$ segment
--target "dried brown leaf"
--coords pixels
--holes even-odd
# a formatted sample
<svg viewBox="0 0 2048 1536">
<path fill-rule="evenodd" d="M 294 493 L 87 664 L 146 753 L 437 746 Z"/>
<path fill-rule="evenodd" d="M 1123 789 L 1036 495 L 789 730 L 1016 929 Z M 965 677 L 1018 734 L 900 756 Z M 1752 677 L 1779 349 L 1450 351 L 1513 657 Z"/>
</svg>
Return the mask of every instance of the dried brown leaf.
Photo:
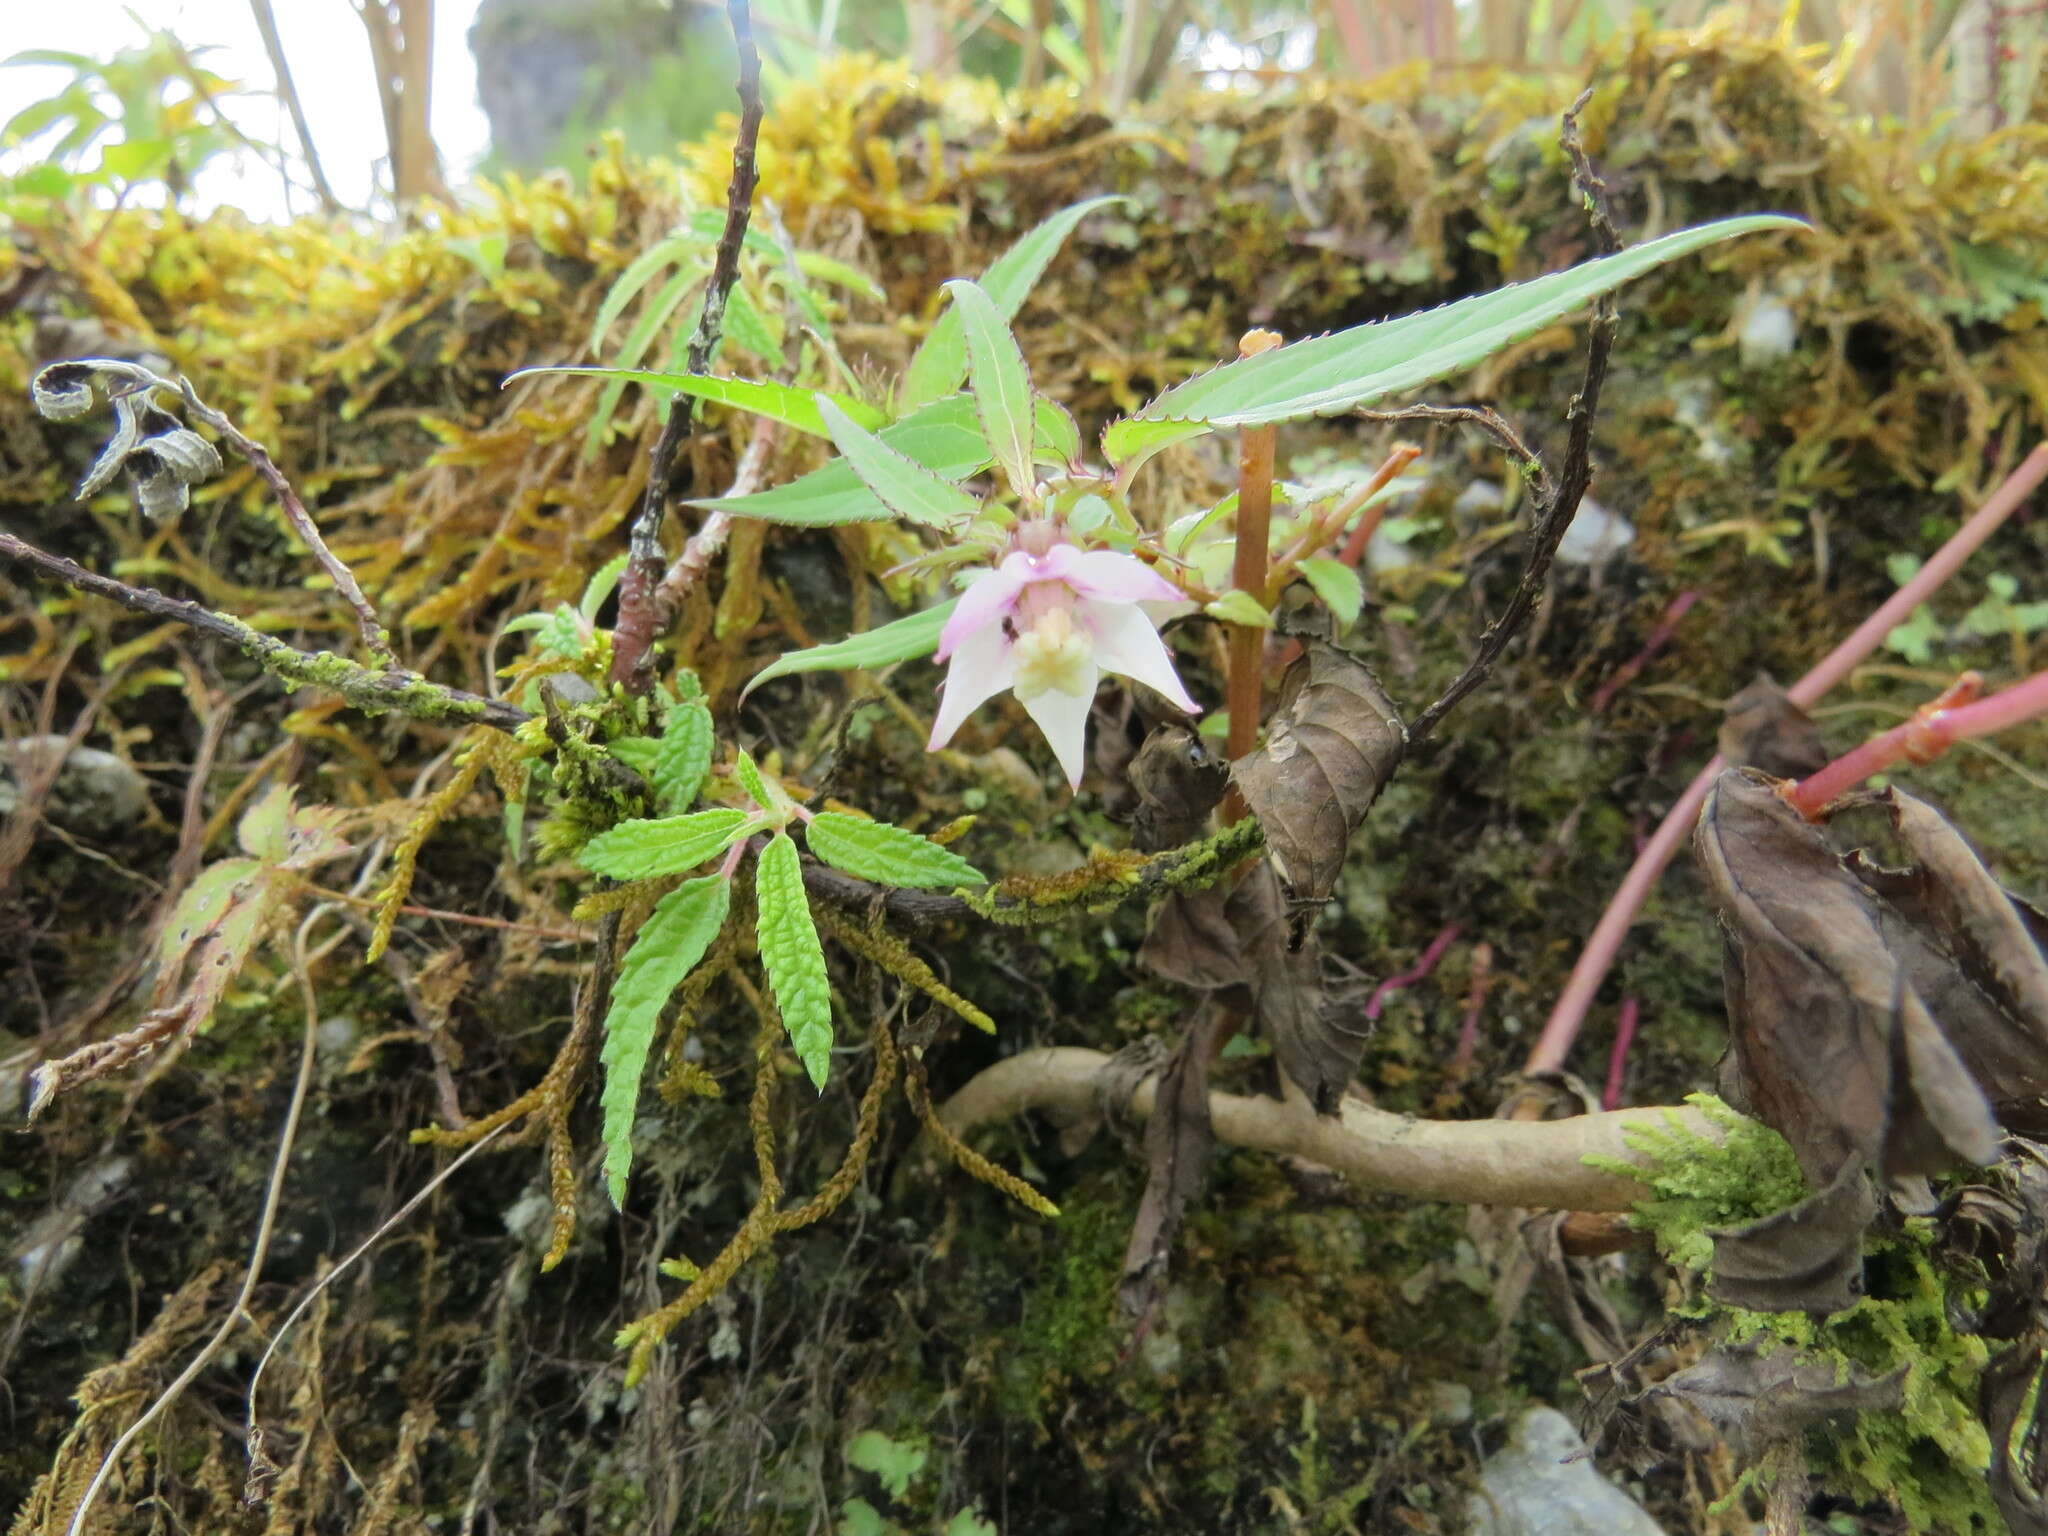
<svg viewBox="0 0 2048 1536">
<path fill-rule="evenodd" d="M 1726 701 L 1717 751 L 1729 765 L 1754 767 L 1779 777 L 1803 778 L 1826 764 L 1830 757 L 1812 720 L 1768 675 L 1759 673 L 1753 682 Z"/>
<path fill-rule="evenodd" d="M 1151 852 L 1186 844 L 1200 835 L 1212 810 L 1220 803 L 1227 786 L 1227 766 L 1209 755 L 1194 732 L 1178 724 L 1161 724 L 1151 732 L 1129 765 L 1129 781 L 1139 803 L 1131 816 L 1134 844 L 1142 851 Z"/>
<path fill-rule="evenodd" d="M 1861 1291 L 1862 1236 L 1876 1213 L 1876 1198 L 1859 1162 L 1847 1161 L 1832 1183 L 1794 1206 L 1747 1224 L 1713 1232 L 1714 1250 L 1709 1296 L 1725 1305 L 1766 1312 L 1803 1311 L 1826 1315 L 1850 1307 Z"/>
<path fill-rule="evenodd" d="M 1996 1153 L 1996 1127 L 1981 1089 L 1928 1008 L 1890 933 L 1900 921 L 1777 793 L 1776 781 L 1756 770 L 1736 769 L 1717 779 L 1695 832 L 1695 850 L 1725 937 L 1725 977 L 1731 1029 L 1730 1100 L 1788 1137 L 1810 1182 L 1828 1188 L 1848 1163 L 1876 1162 L 1891 1177 L 1939 1172 L 1957 1157 L 1988 1163 Z"/>
<path fill-rule="evenodd" d="M 1223 1005 L 1249 1012 L 1273 1048 L 1282 1071 L 1305 1091 L 1320 1113 L 1334 1113 L 1358 1066 L 1372 1028 L 1362 1009 L 1328 995 L 1321 976 L 1320 951 L 1313 934 L 1293 922 L 1272 861 L 1260 860 L 1227 893 L 1220 888 L 1175 893 L 1162 903 L 1140 954 L 1141 961 L 1160 976 L 1199 991 L 1217 993 Z"/>
<path fill-rule="evenodd" d="M 1408 735 L 1392 702 L 1363 663 L 1327 643 L 1312 638 L 1284 676 L 1263 746 L 1230 765 L 1233 779 L 1262 826 L 1273 858 L 1295 902 L 1318 903 L 1329 896 L 1344 862 L 1350 838 L 1401 761 Z"/>
<path fill-rule="evenodd" d="M 1647 1390 L 1646 1398 L 1680 1403 L 1699 1415 L 1729 1442 L 1739 1457 L 1754 1458 L 1791 1439 L 1808 1425 L 1836 1415 L 1894 1409 L 1901 1405 L 1907 1366 L 1880 1377 L 1868 1377 L 1851 1368 L 1844 1377 L 1833 1360 L 1782 1344 L 1766 1352 L 1758 1343 L 1720 1348 Z"/>
<path fill-rule="evenodd" d="M 2044 957 L 2038 913 L 2003 890 L 1954 828 L 1930 806 L 1894 788 L 1878 798 L 1913 864 L 1902 870 L 1885 869 L 1863 854 L 1852 854 L 1848 867 L 1899 919 L 1886 924 L 1886 934 L 1914 988 L 2004 1121 L 2022 1130 L 2048 1130 L 2041 1101 L 2048 1092 L 2048 957 Z"/>
<path fill-rule="evenodd" d="M 2044 1415 L 2048 1353 L 2038 1335 L 2010 1346 L 1988 1365 L 1979 1384 L 1979 1412 L 1989 1435 L 1992 1452 L 1987 1480 L 1993 1499 L 2013 1536 L 2048 1536 L 2048 1415 Z"/>
<path fill-rule="evenodd" d="M 1146 1125 L 1144 1143 L 1148 1172 L 1146 1187 L 1134 1217 L 1119 1285 L 1119 1299 L 1127 1315 L 1144 1326 L 1159 1301 L 1173 1246 L 1189 1203 L 1201 1188 L 1205 1163 L 1214 1141 L 1208 1102 L 1209 1067 L 1221 1032 L 1229 1026 L 1228 1011 L 1212 1003 L 1203 1008 L 1160 1075 L 1153 1112 Z"/>
</svg>

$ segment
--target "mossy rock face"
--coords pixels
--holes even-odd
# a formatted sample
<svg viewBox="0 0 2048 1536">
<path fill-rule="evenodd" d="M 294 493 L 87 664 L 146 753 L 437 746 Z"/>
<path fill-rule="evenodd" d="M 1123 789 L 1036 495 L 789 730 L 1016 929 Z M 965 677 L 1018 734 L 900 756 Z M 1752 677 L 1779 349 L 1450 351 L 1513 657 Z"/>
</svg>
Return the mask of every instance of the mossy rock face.
<svg viewBox="0 0 2048 1536">
<path fill-rule="evenodd" d="M 657 1257 L 710 1258 L 749 1208 L 753 1015 L 724 989 L 694 1019 L 694 1060 L 726 1097 L 647 1106 L 628 1210 L 610 1214 L 593 1167 L 579 1167 L 579 1235 L 561 1267 L 538 1275 L 552 1198 L 535 1148 L 483 1153 L 293 1326 L 260 1402 L 275 1530 L 453 1529 L 483 1505 L 503 1530 L 805 1531 L 853 1497 L 918 1530 L 973 1507 L 1021 1532 L 1451 1528 L 1474 1432 L 1429 1417 L 1442 1386 L 1470 1389 L 1484 1435 L 1522 1397 L 1564 1400 L 1581 1352 L 1540 1310 L 1492 1315 L 1497 1242 L 1462 1212 L 1354 1196 L 1330 1205 L 1255 1157 L 1220 1155 L 1152 1330 L 1134 1339 L 1113 1294 L 1139 1174 L 1111 1136 L 1070 1155 L 1019 1126 L 988 1150 L 1041 1180 L 1066 1214 L 1049 1224 L 923 1162 L 910 1116 L 891 1106 L 868 1181 L 831 1221 L 785 1241 L 682 1329 L 630 1390 L 611 1334 L 673 1293 Z M 2042 129 L 1932 146 L 1852 123 L 1799 63 L 1758 44 L 1642 35 L 1601 63 L 1586 126 L 1631 236 L 1768 207 L 1809 217 L 1817 233 L 1735 243 L 1630 287 L 1599 429 L 1599 495 L 1639 532 L 1603 569 L 1560 569 L 1536 630 L 1389 790 L 1355 846 L 1324 944 L 1369 980 L 1401 970 L 1450 922 L 1464 931 L 1436 975 L 1390 1000 L 1361 1079 L 1390 1108 L 1487 1114 L 1632 850 L 1712 746 L 1715 703 L 1762 669 L 1793 676 L 1890 592 L 1889 555 L 1926 552 L 2048 422 L 2039 301 L 2011 285 L 2004 254 L 2048 249 Z M 351 628 L 249 475 L 230 474 L 176 527 L 63 501 L 99 439 L 29 413 L 27 379 L 60 354 L 155 357 L 274 450 L 415 661 L 441 680 L 487 691 L 506 617 L 566 600 L 623 544 L 653 413 L 631 396 L 592 453 L 584 440 L 602 388 L 581 378 L 500 384 L 523 365 L 590 360 L 590 329 L 612 280 L 680 217 L 675 169 L 601 156 L 580 191 L 557 179 L 509 180 L 401 232 L 124 212 L 88 252 L 78 232 L 17 230 L 0 263 L 0 523 L 51 549 L 206 601 L 312 648 L 349 646 Z M 1574 86 L 1476 70 L 1247 101 L 1216 93 L 1113 124 L 1054 94 L 1008 100 L 972 81 L 923 86 L 894 66 L 844 60 L 785 100 L 763 131 L 763 190 L 794 239 L 872 272 L 887 298 L 849 300 L 835 331 L 856 373 L 901 363 L 936 310 L 939 281 L 980 270 L 1024 228 L 1078 197 L 1116 191 L 1131 204 L 1086 220 L 1019 320 L 1036 379 L 1091 428 L 1227 355 L 1254 323 L 1299 336 L 1438 303 L 1589 255 L 1555 137 Z M 273 956 L 247 971 L 210 1030 L 135 1097 L 118 1081 L 61 1100 L 0 1174 L 0 1235 L 14 1252 L 99 1158 L 128 1159 L 119 1197 L 76 1210 L 77 1258 L 51 1290 L 0 1279 L 0 1348 L 13 1390 L 0 1502 L 11 1507 L 60 1454 L 74 1479 L 210 1332 L 235 1291 L 292 1075 L 302 1019 L 290 973 Z M 42 838 L 0 905 L 0 1087 L 52 1049 L 136 949 L 173 862 L 210 696 L 251 684 L 191 800 L 215 858 L 257 769 L 361 815 L 359 845 L 392 835 L 448 732 L 359 716 L 67 594 L 40 592 L 1 665 L 9 685 L 98 702 L 96 732 L 151 776 L 153 814 L 119 849 Z M 355 937 L 319 973 L 323 1056 L 254 1313 L 267 1340 L 318 1264 L 342 1255 L 446 1162 L 405 1139 L 455 1104 L 475 1117 L 537 1082 L 563 1039 L 583 948 L 408 917 L 398 971 L 355 971 Z M 907 822 L 981 814 L 960 850 L 986 869 L 1054 872 L 1124 834 L 991 716 L 942 764 L 908 721 L 821 679 L 734 696 L 767 656 L 885 615 L 902 549 L 862 530 L 748 534 L 682 615 L 674 653 L 699 669 L 725 736 L 779 749 L 792 773 L 832 763 L 832 794 Z M 1026 1044 L 1118 1045 L 1177 1023 L 1186 1001 L 1136 969 L 1141 913 L 1052 928 L 942 931 L 925 948 L 1001 1030 L 931 1050 L 936 1092 Z M 1465 483 L 1501 473 L 1479 446 L 1433 434 L 1408 567 L 1375 581 L 1381 611 L 1352 638 L 1411 712 L 1454 675 L 1519 570 L 1500 512 L 1458 510 Z M 1631 1093 L 1667 1102 L 1706 1082 L 1722 1044 L 1718 945 L 1694 880 L 1680 867 L 1652 905 L 1615 982 L 1646 1006 Z M 122 1471 L 109 1510 L 160 1500 L 188 1530 L 240 1530 L 242 1390 L 260 1345 L 245 1331 Z M 423 850 L 415 903 L 558 926 L 580 890 L 566 872 L 504 867 L 498 798 L 483 781 Z M 2020 889 L 2048 886 L 2042 814 L 2007 762 L 1959 754 L 1918 776 Z M 1577 331 L 1556 327 L 1433 396 L 1491 400 L 1554 455 L 1578 372 Z M 786 1081 L 770 1094 L 788 1189 L 815 1189 L 844 1153 L 868 1064 L 853 1059 L 822 1100 Z M 1916 674 L 1874 675 L 1826 730 L 1843 744 L 1932 691 Z M 1701 597 L 1666 649 L 1596 717 L 1587 705 L 1684 588 Z M 1388 429 L 1334 421 L 1285 429 L 1283 458 L 1376 457 Z M 1475 1077 L 1447 1071 L 1479 940 L 1495 953 Z M 1216 443 L 1163 464 L 1150 495 L 1190 505 L 1234 473 Z M 863 1429 L 927 1451 L 900 1498 L 845 1455 Z M 686 464 L 692 485 L 723 488 L 749 428 L 714 412 Z M 692 207 L 721 203 L 730 146 L 716 135 L 679 157 Z M 2048 567 L 2040 523 L 2002 532 L 1982 570 Z M 2011 668 L 2012 637 L 1956 636 L 1939 664 Z M 1657 1274 L 1643 1261 L 1609 1281 L 1630 1316 L 1659 1306 Z M 1744 331 L 1771 304 L 1790 316 L 1791 350 L 1772 356 Z M 1671 1530 L 1690 1529 L 1682 1469 L 1650 1489 Z M 891 687 L 916 706 L 936 674 L 905 667 Z M 1256 1056 L 1219 1066 L 1233 1090 L 1261 1085 Z M 1950 627 L 1980 594 L 1968 581 L 1936 613 Z M 805 468 L 815 449 L 784 440 L 775 474 Z M 779 365 L 732 347 L 720 367 L 755 374 Z M 1609 1022 L 1596 1016 L 1581 1064 L 1605 1053 Z"/>
</svg>

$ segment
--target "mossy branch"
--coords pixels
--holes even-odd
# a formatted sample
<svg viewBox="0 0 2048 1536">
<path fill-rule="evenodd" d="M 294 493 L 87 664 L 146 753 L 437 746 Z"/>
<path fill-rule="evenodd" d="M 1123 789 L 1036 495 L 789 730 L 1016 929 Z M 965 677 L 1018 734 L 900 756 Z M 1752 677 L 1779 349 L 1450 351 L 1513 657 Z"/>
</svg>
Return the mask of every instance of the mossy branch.
<svg viewBox="0 0 2048 1536">
<path fill-rule="evenodd" d="M 177 599 L 94 572 L 67 558 L 47 552 L 11 534 L 0 532 L 0 554 L 77 590 L 110 600 L 131 611 L 173 621 L 233 646 L 264 669 L 294 687 L 322 687 L 369 714 L 396 713 L 434 724 L 479 724 L 510 732 L 532 717 L 513 704 L 442 685 L 404 668 L 373 669 L 328 652 L 307 653 L 258 631 L 242 621 L 189 600 Z"/>
<path fill-rule="evenodd" d="M 1654 1194 L 1647 1167 L 1641 1177 L 1624 1171 L 1649 1162 L 1631 1139 L 1637 1129 L 1678 1130 L 1718 1143 L 1728 1128 L 1696 1107 L 1648 1108 L 1590 1114 L 1552 1121 L 1429 1121 L 1373 1109 L 1347 1098 L 1338 1115 L 1316 1115 L 1305 1102 L 1210 1093 L 1209 1108 L 1216 1139 L 1226 1144 L 1308 1159 L 1338 1172 L 1362 1188 L 1451 1203 L 1594 1211 L 1628 1211 Z M 1110 1058 L 1094 1050 L 1059 1046 L 1023 1052 L 983 1071 L 939 1108 L 937 1122 L 951 1138 L 962 1138 L 976 1127 L 1030 1111 L 1044 1111 L 1069 1124 L 1099 1117 L 1102 1070 Z M 1140 1120 L 1153 1113 L 1158 1079 L 1143 1079 L 1131 1093 L 1127 1110 Z"/>
</svg>

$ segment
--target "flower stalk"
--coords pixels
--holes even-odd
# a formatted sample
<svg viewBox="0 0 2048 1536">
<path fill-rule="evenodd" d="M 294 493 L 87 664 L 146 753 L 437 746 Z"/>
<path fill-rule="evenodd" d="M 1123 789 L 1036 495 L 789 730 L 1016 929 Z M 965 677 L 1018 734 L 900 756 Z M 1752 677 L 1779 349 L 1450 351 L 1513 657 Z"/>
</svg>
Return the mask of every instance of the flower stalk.
<svg viewBox="0 0 2048 1536">
<path fill-rule="evenodd" d="M 1239 444 L 1239 487 L 1232 585 L 1268 607 L 1269 553 L 1273 480 L 1278 428 L 1270 425 L 1245 428 Z M 1265 630 L 1251 624 L 1232 624 L 1229 635 L 1226 695 L 1229 722 L 1226 753 L 1233 762 L 1256 748 L 1261 711 Z M 1273 331 L 1257 329 L 1245 333 L 1240 342 L 1240 360 L 1281 346 L 1282 338 Z M 1245 802 L 1233 787 L 1224 807 L 1225 820 L 1234 823 L 1246 814 Z"/>
</svg>

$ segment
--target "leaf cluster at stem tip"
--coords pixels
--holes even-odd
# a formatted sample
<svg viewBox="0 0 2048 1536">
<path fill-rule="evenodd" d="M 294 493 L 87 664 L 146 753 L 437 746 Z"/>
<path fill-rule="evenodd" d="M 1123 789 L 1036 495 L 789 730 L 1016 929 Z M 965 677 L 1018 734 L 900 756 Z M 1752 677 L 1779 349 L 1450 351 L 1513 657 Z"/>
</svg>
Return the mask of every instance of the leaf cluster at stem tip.
<svg viewBox="0 0 2048 1536">
<path fill-rule="evenodd" d="M 622 960 L 604 1024 L 603 1137 L 608 1188 L 615 1203 L 622 1203 L 632 1159 L 632 1134 L 639 1092 L 663 1009 L 718 939 L 731 913 L 731 882 L 755 835 L 768 834 L 756 857 L 754 904 L 757 947 L 776 1007 L 799 1059 L 820 1091 L 827 1082 L 833 1039 L 830 981 L 791 826 L 800 824 L 812 855 L 835 868 L 886 887 L 955 887 L 984 884 L 983 874 L 958 854 L 908 829 L 842 812 L 811 812 L 801 807 L 743 751 L 738 753 L 731 778 L 751 805 L 690 810 L 707 775 L 711 748 L 709 713 L 692 697 L 671 710 L 656 757 L 655 788 L 674 814 L 624 821 L 586 843 L 580 861 L 593 873 L 621 881 L 667 881 L 720 859 L 717 870 L 695 875 L 661 895 Z"/>
</svg>

